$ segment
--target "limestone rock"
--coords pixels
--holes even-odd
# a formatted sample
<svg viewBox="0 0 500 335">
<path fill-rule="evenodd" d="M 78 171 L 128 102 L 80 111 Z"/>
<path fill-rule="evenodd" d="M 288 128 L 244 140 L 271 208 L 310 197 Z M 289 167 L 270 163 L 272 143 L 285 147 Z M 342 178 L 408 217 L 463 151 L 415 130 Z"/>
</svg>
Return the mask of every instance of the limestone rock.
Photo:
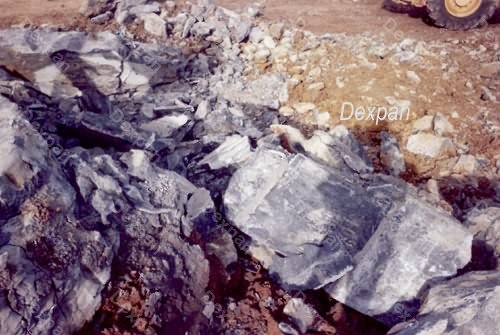
<svg viewBox="0 0 500 335">
<path fill-rule="evenodd" d="M 364 313 L 375 316 L 390 324 L 399 321 L 407 307 L 393 311 L 394 305 L 414 302 L 426 282 L 434 278 L 452 275 L 469 261 L 472 236 L 451 217 L 424 202 L 410 186 L 385 176 L 364 174 L 362 180 L 345 162 L 355 161 L 353 150 L 343 152 L 344 161 L 334 160 L 319 146 L 310 145 L 295 134 L 296 144 L 302 143 L 297 154 L 292 154 L 267 146 L 259 147 L 253 157 L 247 160 L 234 174 L 224 195 L 224 202 L 227 218 L 252 239 L 254 247 L 250 249 L 255 257 L 262 260 L 272 274 L 286 287 L 305 289 L 325 287 L 334 298 Z M 293 132 L 285 128 L 285 136 L 290 137 Z M 330 138 L 334 149 L 336 139 Z M 396 277 L 400 284 L 392 285 Z M 365 293 L 374 291 L 372 296 Z M 293 144 L 285 146 L 293 149 Z"/>
<path fill-rule="evenodd" d="M 500 207 L 489 207 L 484 209 L 475 208 L 469 213 L 465 222 L 465 225 L 474 235 L 475 240 L 481 241 L 487 245 L 492 250 L 497 258 L 500 258 Z"/>
<path fill-rule="evenodd" d="M 471 334 L 494 335 L 498 334 L 498 314 L 500 299 L 500 272 L 472 272 L 443 283 L 433 286 L 428 293 L 424 303 L 420 310 L 416 320 L 397 325 L 388 334 L 407 335 L 421 334 L 432 335 L 460 335 Z"/>
<path fill-rule="evenodd" d="M 302 333 L 306 333 L 309 328 L 314 323 L 317 313 L 312 307 L 308 305 L 300 298 L 292 298 L 287 304 L 284 309 L 283 313 L 290 317 L 297 326 Z"/>
<path fill-rule="evenodd" d="M 454 146 L 450 139 L 433 135 L 433 134 L 422 133 L 418 133 L 410 136 L 407 143 L 406 149 L 410 152 L 415 154 L 429 157 L 434 158 L 454 152 L 455 150 Z"/>
</svg>

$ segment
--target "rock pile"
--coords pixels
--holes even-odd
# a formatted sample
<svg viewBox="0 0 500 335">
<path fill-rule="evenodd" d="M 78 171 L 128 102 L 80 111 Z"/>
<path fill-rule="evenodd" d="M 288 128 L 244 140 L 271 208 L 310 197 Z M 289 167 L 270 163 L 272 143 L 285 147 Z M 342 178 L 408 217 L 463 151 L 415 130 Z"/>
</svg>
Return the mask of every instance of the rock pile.
<svg viewBox="0 0 500 335">
<path fill-rule="evenodd" d="M 246 63 L 279 56 L 275 39 L 286 44 L 287 33 L 281 25 L 271 26 L 268 36 L 253 21 L 260 8 L 251 5 L 242 16 L 204 1 L 184 12 L 173 2 L 87 0 L 81 11 L 97 23 L 113 20 L 122 25 L 141 19 L 147 32 L 159 38 L 171 38 L 172 44 L 136 42 L 128 32 L 91 34 L 50 30 L 16 29 L 0 31 L 0 146 L 3 157 L 0 163 L 0 328 L 4 334 L 35 334 L 72 333 L 88 324 L 99 309 L 126 316 L 128 330 L 136 334 L 157 334 L 167 329 L 175 334 L 216 332 L 218 325 L 211 323 L 214 303 L 207 298 L 211 278 L 229 276 L 231 265 L 238 260 L 237 247 L 260 261 L 286 290 L 324 289 L 335 299 L 390 326 L 417 315 L 415 323 L 398 325 L 392 330 L 400 334 L 413 334 L 414 329 L 475 327 L 483 320 L 494 318 L 499 273 L 476 272 L 444 282 L 470 261 L 473 235 L 498 250 L 496 209 L 471 214 L 467 221 L 470 231 L 447 213 L 433 206 L 433 198 L 396 177 L 405 169 L 397 143 L 387 135 L 383 143 L 394 177 L 375 173 L 364 148 L 344 126 L 315 131 L 309 139 L 289 125 L 281 107 L 288 99 L 287 78 L 278 72 L 254 78 L 245 76 Z M 318 314 L 300 299 L 291 299 L 283 312 L 305 333 Z M 185 38 L 203 45 L 202 50 L 187 52 L 175 41 Z M 241 41 L 257 41 L 261 49 L 240 53 Z M 480 319 L 462 318 L 456 309 L 468 309 Z M 472 294 L 476 304 L 464 307 L 459 300 Z M 435 131 L 446 132 L 447 124 L 434 120 Z M 107 332 L 118 335 L 125 329 L 113 328 Z M 450 303 L 439 307 L 440 298 Z M 426 294 L 428 286 L 439 283 Z"/>
</svg>

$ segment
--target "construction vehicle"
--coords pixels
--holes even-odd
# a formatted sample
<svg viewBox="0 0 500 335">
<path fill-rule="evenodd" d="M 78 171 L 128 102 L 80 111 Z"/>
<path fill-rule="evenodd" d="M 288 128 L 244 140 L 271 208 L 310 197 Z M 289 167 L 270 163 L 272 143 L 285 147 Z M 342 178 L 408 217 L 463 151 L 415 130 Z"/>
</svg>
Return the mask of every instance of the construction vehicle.
<svg viewBox="0 0 500 335">
<path fill-rule="evenodd" d="M 484 25 L 493 16 L 496 9 L 499 5 L 499 0 L 384 0 L 384 8 L 394 12 L 403 13 L 408 13 L 417 8 L 426 7 L 429 16 L 433 21 L 436 26 L 444 27 L 453 30 L 466 30 L 478 27 Z"/>
</svg>

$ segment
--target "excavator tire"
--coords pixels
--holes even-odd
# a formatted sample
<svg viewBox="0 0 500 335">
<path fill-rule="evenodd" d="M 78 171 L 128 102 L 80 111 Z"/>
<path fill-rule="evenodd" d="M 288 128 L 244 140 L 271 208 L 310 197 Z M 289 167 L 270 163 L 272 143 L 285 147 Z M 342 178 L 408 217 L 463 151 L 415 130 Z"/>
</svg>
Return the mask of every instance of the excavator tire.
<svg viewBox="0 0 500 335">
<path fill-rule="evenodd" d="M 436 26 L 443 27 L 453 30 L 466 30 L 485 25 L 487 22 L 493 15 L 497 6 L 497 0 L 427 0 L 426 4 L 428 13 Z"/>
</svg>

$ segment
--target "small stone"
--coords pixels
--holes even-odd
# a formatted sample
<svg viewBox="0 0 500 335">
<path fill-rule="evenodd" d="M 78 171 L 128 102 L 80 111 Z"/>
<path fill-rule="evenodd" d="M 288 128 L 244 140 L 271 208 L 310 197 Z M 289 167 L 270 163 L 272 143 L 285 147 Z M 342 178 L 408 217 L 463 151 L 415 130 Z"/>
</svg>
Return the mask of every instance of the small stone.
<svg viewBox="0 0 500 335">
<path fill-rule="evenodd" d="M 302 298 L 291 298 L 284 308 L 283 313 L 290 317 L 294 323 L 299 329 L 302 333 L 306 333 L 306 332 L 313 323 L 316 315 L 317 314 L 315 310 L 304 302 Z"/>
<path fill-rule="evenodd" d="M 269 31 L 270 35 L 276 40 L 278 41 L 282 38 L 284 30 L 284 24 L 282 23 L 275 23 L 270 25 Z"/>
<path fill-rule="evenodd" d="M 262 15 L 264 7 L 262 4 L 258 3 L 253 3 L 249 5 L 248 5 L 246 9 L 247 14 L 252 17 L 256 17 Z"/>
<path fill-rule="evenodd" d="M 249 37 L 249 41 L 252 43 L 257 44 L 261 42 L 264 38 L 265 35 L 263 31 L 258 27 L 253 27 L 250 32 Z"/>
<path fill-rule="evenodd" d="M 482 95 L 481 93 L 481 99 L 485 101 L 489 101 L 496 102 L 497 100 L 496 96 L 487 88 L 488 87 L 483 86 L 481 88 Z"/>
<path fill-rule="evenodd" d="M 276 48 L 276 44 L 271 36 L 267 35 L 263 37 L 262 43 L 265 47 L 269 49 L 273 49 Z"/>
<path fill-rule="evenodd" d="M 294 113 L 295 112 L 293 108 L 286 106 L 284 106 L 279 109 L 279 111 L 280 115 L 287 116 L 292 116 Z"/>
<path fill-rule="evenodd" d="M 255 56 L 255 60 L 258 62 L 266 62 L 271 54 L 271 52 L 267 49 L 261 49 L 256 52 L 254 56 Z"/>
<path fill-rule="evenodd" d="M 408 140 L 406 148 L 410 152 L 415 154 L 420 155 L 426 156 L 432 158 L 436 158 L 441 155 L 454 152 L 455 149 L 453 144 L 450 139 L 433 135 L 433 134 L 422 133 L 418 133 L 410 136 Z"/>
<path fill-rule="evenodd" d="M 345 85 L 345 81 L 343 77 L 337 77 L 335 78 L 336 86 L 339 88 L 343 88 Z"/>
<path fill-rule="evenodd" d="M 453 126 L 447 119 L 443 114 L 438 112 L 435 117 L 434 120 L 434 130 L 437 135 L 441 136 L 445 134 L 449 134 L 454 132 L 455 130 Z"/>
<path fill-rule="evenodd" d="M 426 184 L 426 190 L 430 193 L 434 195 L 438 195 L 440 194 L 438 182 L 434 179 L 429 179 Z"/>
<path fill-rule="evenodd" d="M 210 35 L 213 29 L 212 25 L 209 24 L 205 22 L 197 22 L 196 25 L 195 23 L 191 29 L 191 31 L 192 35 L 200 37 L 206 37 Z"/>
<path fill-rule="evenodd" d="M 313 110 L 316 109 L 316 105 L 312 103 L 307 103 L 303 102 L 301 103 L 297 103 L 293 105 L 293 107 L 297 113 L 302 114 L 304 114 Z"/>
<path fill-rule="evenodd" d="M 435 117 L 431 115 L 427 115 L 417 120 L 413 123 L 413 131 L 428 131 L 432 129 L 434 118 Z"/>
<path fill-rule="evenodd" d="M 198 106 L 196 112 L 194 116 L 197 119 L 204 119 L 208 114 L 210 110 L 210 106 L 208 101 L 207 100 L 203 100 Z"/>
<path fill-rule="evenodd" d="M 407 78 L 413 82 L 418 85 L 421 81 L 421 78 L 413 71 L 407 71 L 406 74 Z"/>
<path fill-rule="evenodd" d="M 281 321 L 278 325 L 278 327 L 283 334 L 292 335 L 299 335 L 299 333 L 290 325 L 286 323 L 282 322 Z"/>
<path fill-rule="evenodd" d="M 148 14 L 145 14 L 141 16 L 144 22 L 144 29 L 149 33 L 155 36 L 162 37 L 166 37 L 166 23 L 159 15 L 152 13 Z"/>
<path fill-rule="evenodd" d="M 113 16 L 113 14 L 109 11 L 91 18 L 90 21 L 94 24 L 103 24 L 109 21 Z"/>
<path fill-rule="evenodd" d="M 328 126 L 329 121 L 330 123 L 331 118 L 330 114 L 327 112 L 317 112 L 315 115 L 317 125 L 322 126 Z"/>
<path fill-rule="evenodd" d="M 403 155 L 400 150 L 399 145 L 396 138 L 390 134 L 386 132 L 381 132 L 381 148 L 380 157 L 382 164 L 390 171 L 391 175 L 398 176 L 406 170 L 406 167 Z"/>
<path fill-rule="evenodd" d="M 321 91 L 325 89 L 325 84 L 322 82 L 317 82 L 319 83 L 315 83 L 308 86 L 308 90 L 313 91 Z"/>
<path fill-rule="evenodd" d="M 481 77 L 492 78 L 496 76 L 498 74 L 500 74 L 500 62 L 493 62 L 486 64 L 482 64 L 480 70 L 479 69 L 479 74 Z"/>
<path fill-rule="evenodd" d="M 460 155 L 459 159 L 453 168 L 453 172 L 468 175 L 472 174 L 476 171 L 478 163 L 476 158 L 472 155 Z"/>
</svg>

